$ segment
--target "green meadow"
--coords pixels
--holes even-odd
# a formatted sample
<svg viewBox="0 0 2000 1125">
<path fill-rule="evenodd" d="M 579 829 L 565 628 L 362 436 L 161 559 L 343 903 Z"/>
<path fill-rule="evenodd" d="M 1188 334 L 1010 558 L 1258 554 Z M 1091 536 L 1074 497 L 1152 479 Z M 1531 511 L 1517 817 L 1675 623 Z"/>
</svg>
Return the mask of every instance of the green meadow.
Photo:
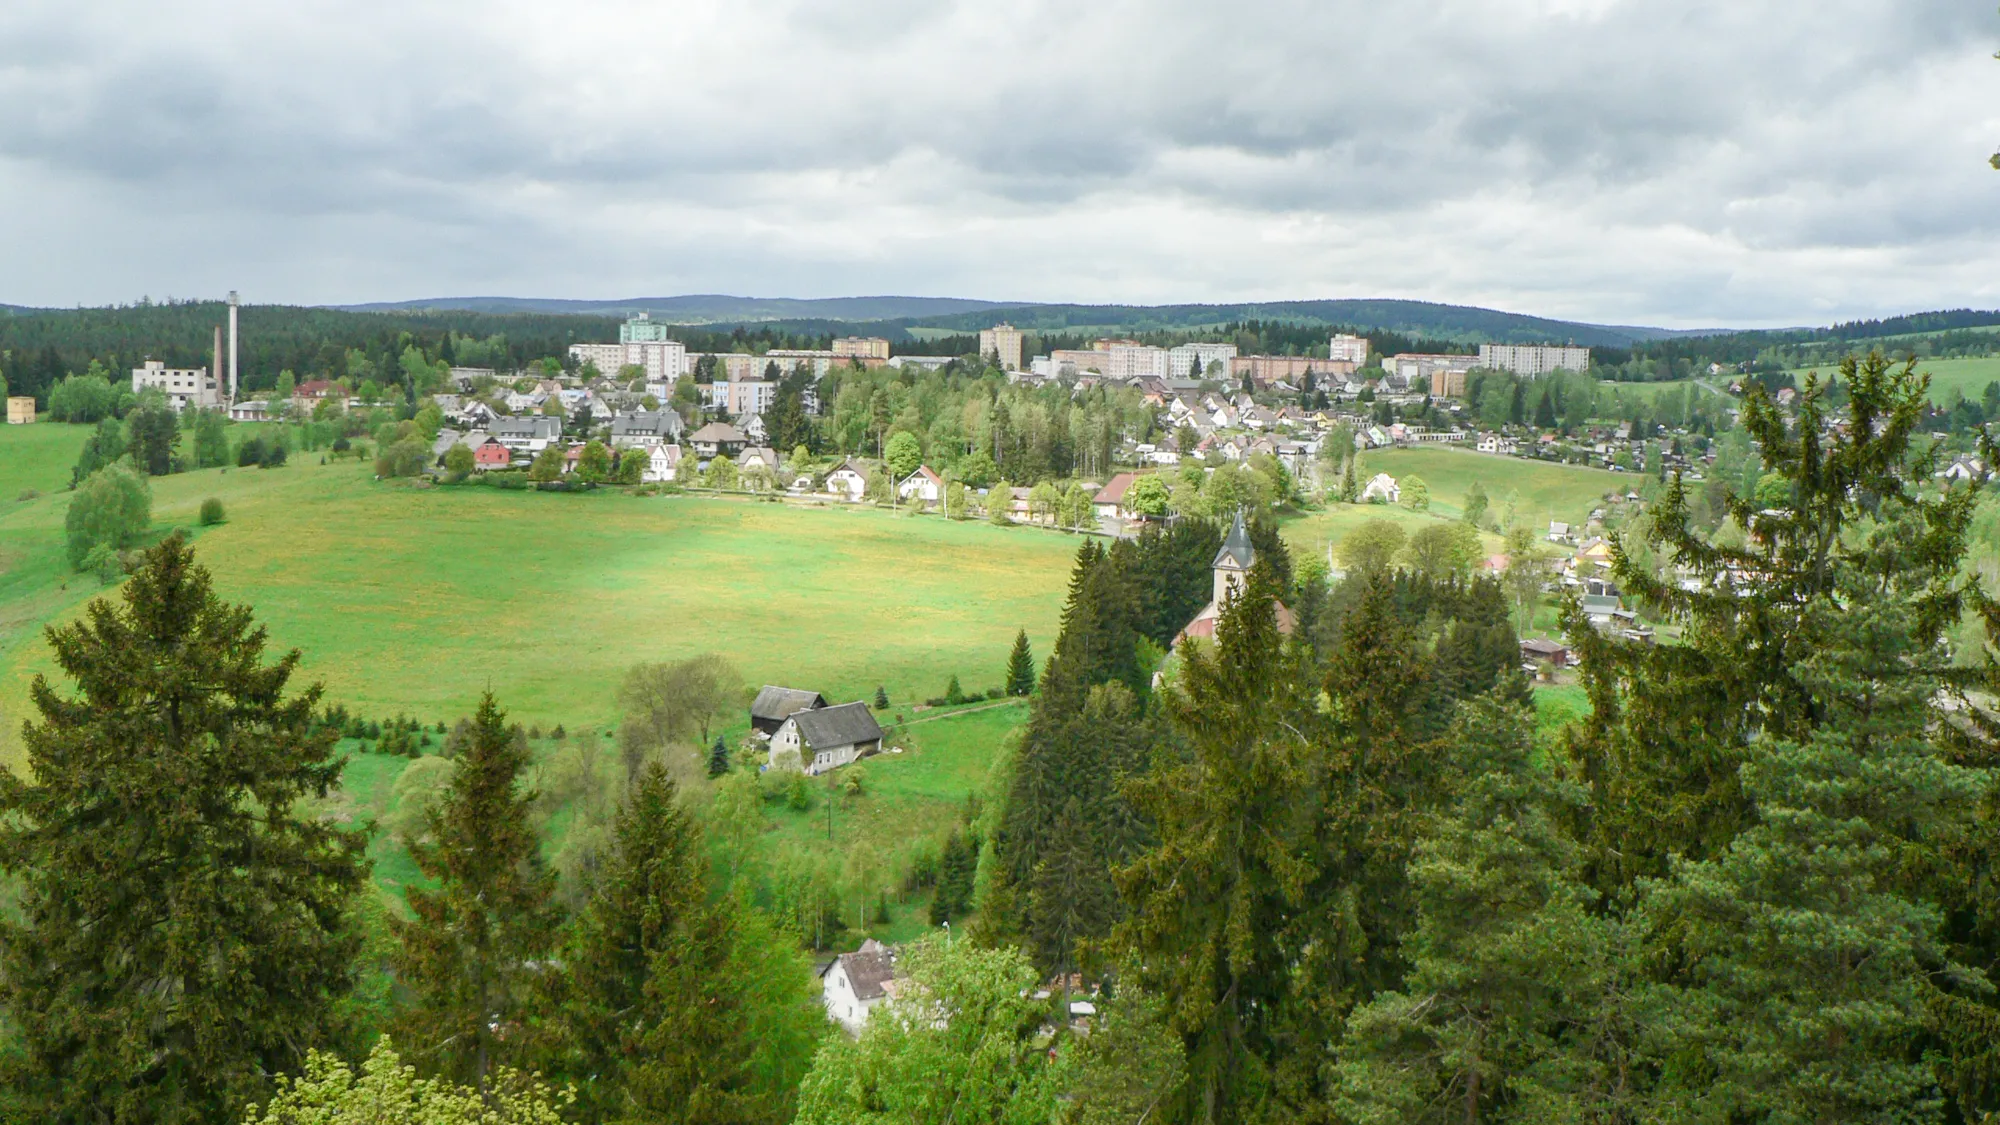
<svg viewBox="0 0 2000 1125">
<path fill-rule="evenodd" d="M 1931 375 L 1929 392 L 1931 400 L 1941 404 L 1947 402 L 1954 390 L 1967 399 L 1980 399 L 1988 383 L 2000 380 L 2000 356 L 1930 359 L 1918 361 L 1917 371 Z M 1792 372 L 1802 382 L 1807 371 L 1817 371 L 1823 376 L 1837 372 L 1838 364 L 1832 363 Z"/>
<path fill-rule="evenodd" d="M 1489 497 L 1490 511 L 1502 516 L 1510 497 L 1515 496 L 1519 515 L 1543 526 L 1550 520 L 1581 522 L 1606 493 L 1636 487 L 1637 479 L 1634 474 L 1477 452 L 1471 449 L 1430 446 L 1365 452 L 1360 456 L 1365 476 L 1384 471 L 1400 480 L 1414 473 L 1429 486 L 1432 512 L 1454 518 L 1461 514 L 1464 498 L 1476 480 Z"/>
<path fill-rule="evenodd" d="M 809 687 L 837 700 L 871 697 L 879 685 L 899 704 L 942 694 L 954 673 L 969 692 L 998 686 L 1014 631 L 1026 627 L 1038 654 L 1052 643 L 1076 539 L 1051 532 L 871 511 L 807 510 L 781 504 L 623 494 L 547 494 L 374 482 L 369 466 L 300 453 L 284 468 L 209 470 L 154 479 L 154 529 L 194 528 L 198 555 L 226 599 L 252 605 L 276 649 L 300 648 L 304 680 L 324 681 L 329 696 L 363 716 L 455 720 L 489 687 L 524 724 L 610 725 L 618 679 L 630 664 L 715 651 L 731 657 L 750 684 L 779 682 Z M 30 676 L 52 670 L 38 625 L 70 618 L 100 591 L 96 578 L 68 573 L 61 559 L 68 470 L 85 430 L 42 424 L 0 431 L 1 480 L 44 494 L 0 506 L 0 762 L 15 762 Z M 225 502 L 227 523 L 195 530 L 198 505 L 210 495 Z"/>
</svg>

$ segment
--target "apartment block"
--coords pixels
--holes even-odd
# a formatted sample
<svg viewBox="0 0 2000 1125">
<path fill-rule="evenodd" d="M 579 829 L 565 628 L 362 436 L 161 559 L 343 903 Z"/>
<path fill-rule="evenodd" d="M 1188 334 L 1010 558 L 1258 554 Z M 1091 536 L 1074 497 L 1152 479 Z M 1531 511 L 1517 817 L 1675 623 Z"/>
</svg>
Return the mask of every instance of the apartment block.
<svg viewBox="0 0 2000 1125">
<path fill-rule="evenodd" d="M 1343 334 L 1336 334 L 1331 337 L 1329 344 L 1329 359 L 1349 362 L 1359 367 L 1367 364 L 1370 353 L 1370 343 L 1365 337 Z"/>
<path fill-rule="evenodd" d="M 1191 342 L 1167 350 L 1167 366 L 1169 375 L 1174 378 L 1194 378 L 1198 380 L 1208 378 L 1211 365 L 1219 362 L 1222 374 L 1226 376 L 1237 353 L 1236 345 L 1228 343 Z"/>
<path fill-rule="evenodd" d="M 1528 376 L 1536 376 L 1559 370 L 1581 372 L 1589 369 L 1590 353 L 1586 346 L 1481 344 L 1477 366 Z"/>
<path fill-rule="evenodd" d="M 832 352 L 835 357 L 886 360 L 889 356 L 889 342 L 886 338 L 872 337 L 847 337 L 835 339 L 832 343 Z"/>
<path fill-rule="evenodd" d="M 1004 322 L 981 332 L 979 336 L 979 348 L 981 356 L 996 357 L 1003 370 L 1020 370 L 1022 366 L 1022 350 L 1023 332 Z"/>
</svg>

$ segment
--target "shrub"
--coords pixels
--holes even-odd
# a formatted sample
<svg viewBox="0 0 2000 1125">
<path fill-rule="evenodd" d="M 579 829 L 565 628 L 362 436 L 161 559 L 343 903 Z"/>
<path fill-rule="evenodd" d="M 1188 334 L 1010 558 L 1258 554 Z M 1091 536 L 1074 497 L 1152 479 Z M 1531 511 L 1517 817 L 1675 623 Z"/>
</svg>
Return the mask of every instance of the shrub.
<svg viewBox="0 0 2000 1125">
<path fill-rule="evenodd" d="M 810 808 L 812 803 L 809 783 L 803 773 L 791 772 L 786 793 L 786 802 L 788 807 L 796 811 L 804 811 Z"/>
<path fill-rule="evenodd" d="M 945 695 L 946 704 L 954 705 L 966 702 L 967 698 L 964 694 L 958 677 L 954 674 L 950 679 Z"/>
<path fill-rule="evenodd" d="M 213 526 L 225 522 L 225 508 L 220 498 L 210 497 L 202 502 L 199 513 L 199 523 L 203 526 Z"/>
<path fill-rule="evenodd" d="M 288 455 L 288 450 L 282 438 L 277 438 L 264 447 L 262 458 L 258 465 L 263 468 L 270 468 L 281 467 L 287 463 Z"/>
<path fill-rule="evenodd" d="M 252 467 L 261 464 L 265 455 L 265 446 L 260 438 L 251 437 L 246 439 L 238 446 L 237 461 L 238 467 Z"/>
<path fill-rule="evenodd" d="M 332 452 L 336 454 L 340 454 L 348 452 L 351 447 L 351 443 L 347 437 L 342 436 L 334 439 L 330 447 Z"/>
<path fill-rule="evenodd" d="M 17 497 L 17 501 L 22 502 L 30 501 L 39 497 L 41 494 L 38 489 L 30 488 L 22 491 Z"/>
</svg>

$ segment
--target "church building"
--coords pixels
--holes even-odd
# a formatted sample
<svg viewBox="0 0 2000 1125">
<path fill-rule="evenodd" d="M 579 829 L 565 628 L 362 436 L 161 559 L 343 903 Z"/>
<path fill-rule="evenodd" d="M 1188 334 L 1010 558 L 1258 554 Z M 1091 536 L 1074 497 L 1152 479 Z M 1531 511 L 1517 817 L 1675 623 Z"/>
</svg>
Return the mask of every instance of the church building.
<svg viewBox="0 0 2000 1125">
<path fill-rule="evenodd" d="M 1246 585 L 1255 556 L 1240 509 L 1227 536 L 1213 563 L 1214 581 L 1212 601 L 1185 626 L 1175 639 L 1173 647 L 1178 651 L 1183 640 L 1191 638 L 1213 639 L 1223 606 L 1231 596 L 1239 594 Z M 1278 629 L 1282 634 L 1291 635 L 1296 625 L 1296 616 L 1283 603 L 1274 603 Z"/>
</svg>

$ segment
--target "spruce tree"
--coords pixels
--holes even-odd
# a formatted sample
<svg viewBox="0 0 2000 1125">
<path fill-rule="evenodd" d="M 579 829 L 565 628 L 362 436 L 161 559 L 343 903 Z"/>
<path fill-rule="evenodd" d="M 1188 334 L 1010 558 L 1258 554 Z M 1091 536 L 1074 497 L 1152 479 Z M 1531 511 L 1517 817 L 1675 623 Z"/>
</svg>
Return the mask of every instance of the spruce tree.
<svg viewBox="0 0 2000 1125">
<path fill-rule="evenodd" d="M 787 1119 L 793 1084 L 804 1067 L 812 1028 L 824 1020 L 803 964 L 767 968 L 761 974 L 740 963 L 740 906 L 731 898 L 710 902 L 702 833 L 681 806 L 664 766 L 648 763 L 614 822 L 611 849 L 559 956 L 560 970 L 550 974 L 535 1038 L 546 1074 L 575 1082 L 583 1121 L 776 1122 Z M 774 1022 L 795 1061 L 773 1081 L 763 1054 Z"/>
<path fill-rule="evenodd" d="M 1029 640 L 1024 629 L 1020 629 L 1017 634 L 1007 665 L 1005 687 L 1007 694 L 1011 696 L 1026 696 L 1032 693 L 1035 679 L 1035 669 Z"/>
<path fill-rule="evenodd" d="M 266 635 L 247 608 L 222 602 L 178 534 L 151 549 L 122 593 L 123 607 L 98 599 L 78 622 L 47 631 L 56 661 L 78 688 L 65 696 L 38 674 L 29 691 L 40 718 L 24 726 L 29 774 L 0 771 L 0 866 L 19 883 L 18 913 L 0 929 L 0 992 L 14 1045 L 4 1083 L 30 1120 L 207 1122 L 234 1118 L 266 1092 L 271 1075 L 301 1066 L 306 1048 L 328 1041 L 331 1005 L 349 990 L 360 935 L 349 923 L 355 894 L 364 879 L 363 836 L 346 834 L 299 805 L 336 787 L 343 764 L 331 756 L 336 732 L 314 726 L 319 686 L 285 695 L 300 654 L 265 663 Z"/>
<path fill-rule="evenodd" d="M 707 768 L 710 778 L 720 777 L 728 773 L 730 766 L 730 755 L 724 738 L 719 734 L 710 749 Z"/>
<path fill-rule="evenodd" d="M 539 962 L 553 946 L 559 916 L 552 902 L 554 879 L 543 863 L 530 815 L 534 793 L 522 791 L 522 774 L 530 762 L 526 742 L 518 727 L 509 727 L 492 693 L 483 695 L 442 801 L 427 813 L 427 841 L 410 849 L 418 869 L 437 884 L 433 891 L 412 887 L 405 892 L 414 918 L 393 923 L 402 946 L 395 961 L 397 976 L 415 998 L 404 1014 L 397 1039 L 438 1072 L 482 1089 L 522 1014 L 521 1003 Z"/>
</svg>

